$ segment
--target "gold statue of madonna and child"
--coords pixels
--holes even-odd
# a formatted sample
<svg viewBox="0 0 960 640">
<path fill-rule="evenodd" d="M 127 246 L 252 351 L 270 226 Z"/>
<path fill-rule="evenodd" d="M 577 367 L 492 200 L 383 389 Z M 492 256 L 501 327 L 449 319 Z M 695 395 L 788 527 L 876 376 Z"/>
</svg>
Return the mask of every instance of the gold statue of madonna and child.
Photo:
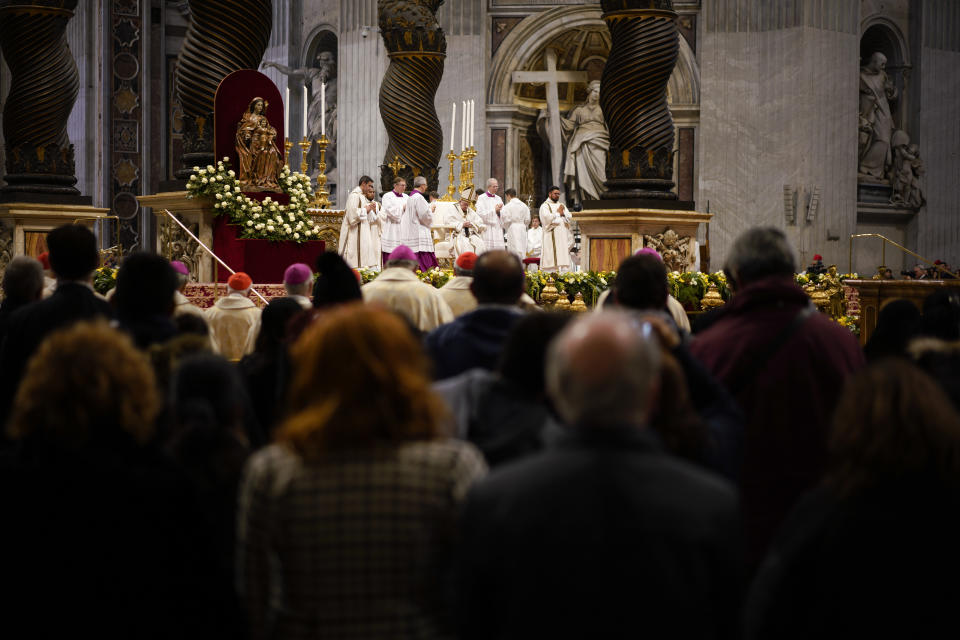
<svg viewBox="0 0 960 640">
<path fill-rule="evenodd" d="M 278 183 L 279 175 L 283 162 L 276 144 L 277 131 L 270 124 L 265 114 L 268 102 L 258 96 L 251 100 L 237 128 L 236 139 L 236 147 L 239 163 L 238 178 L 241 188 L 245 191 L 281 191 Z"/>
</svg>

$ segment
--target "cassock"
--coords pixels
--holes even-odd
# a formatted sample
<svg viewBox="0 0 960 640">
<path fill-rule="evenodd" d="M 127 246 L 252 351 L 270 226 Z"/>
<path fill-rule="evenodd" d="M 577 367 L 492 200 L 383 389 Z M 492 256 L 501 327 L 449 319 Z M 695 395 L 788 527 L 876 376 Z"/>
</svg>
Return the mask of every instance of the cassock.
<svg viewBox="0 0 960 640">
<path fill-rule="evenodd" d="M 482 235 L 487 250 L 504 249 L 505 247 L 503 235 L 503 229 L 501 221 L 501 214 L 497 212 L 496 205 L 503 204 L 499 196 L 487 192 L 478 197 L 475 205 L 477 214 L 483 222 L 486 227 Z"/>
<path fill-rule="evenodd" d="M 501 209 L 501 222 L 506 233 L 506 250 L 515 254 L 521 261 L 526 257 L 527 235 L 527 228 L 530 222 L 530 209 L 518 198 L 513 198 Z"/>
<path fill-rule="evenodd" d="M 381 249 L 379 212 L 379 206 L 375 201 L 367 199 L 359 186 L 351 190 L 346 202 L 339 240 L 338 252 L 351 268 L 366 268 L 379 269 L 381 265 Z M 373 203 L 376 208 L 368 212 L 365 207 Z"/>
<path fill-rule="evenodd" d="M 402 243 L 410 248 L 417 256 L 421 271 L 425 271 L 438 265 L 435 253 L 431 226 L 433 222 L 433 213 L 423 194 L 415 189 L 406 200 L 406 213 L 401 224 L 403 238 Z"/>
<path fill-rule="evenodd" d="M 401 226 L 408 198 L 407 194 L 388 191 L 382 195 L 381 213 L 379 217 L 381 224 L 381 239 L 382 263 L 386 263 L 387 255 L 403 243 L 403 238 Z"/>
<path fill-rule="evenodd" d="M 543 230 L 542 253 L 540 269 L 544 271 L 562 272 L 570 270 L 570 261 L 569 250 L 571 234 L 569 229 L 573 218 L 565 206 L 563 212 L 559 213 L 560 202 L 555 203 L 548 198 L 540 207 L 539 215 Z"/>
<path fill-rule="evenodd" d="M 423 282 L 409 269 L 400 267 L 391 267 L 383 270 L 378 277 L 361 288 L 364 301 L 378 303 L 404 316 L 418 329 L 425 332 L 431 331 L 442 324 L 452 321 L 454 316 L 448 305 L 441 297 L 437 289 Z"/>
<path fill-rule="evenodd" d="M 455 316 L 459 316 L 477 308 L 478 302 L 469 287 L 474 279 L 470 276 L 456 276 L 451 279 L 438 290 L 442 298 L 448 305 Z"/>
<path fill-rule="evenodd" d="M 219 354 L 230 360 L 239 360 L 245 355 L 253 352 L 255 341 L 260 329 L 261 310 L 245 295 L 231 294 L 218 300 L 206 313 L 207 321 L 210 328 L 210 337 L 214 352 Z"/>
</svg>

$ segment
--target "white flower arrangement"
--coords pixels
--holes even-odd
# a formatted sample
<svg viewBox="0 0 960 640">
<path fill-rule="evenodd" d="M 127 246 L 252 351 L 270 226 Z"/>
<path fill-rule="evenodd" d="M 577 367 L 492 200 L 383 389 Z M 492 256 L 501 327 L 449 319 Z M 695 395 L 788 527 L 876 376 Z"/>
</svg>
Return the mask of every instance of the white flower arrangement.
<svg viewBox="0 0 960 640">
<path fill-rule="evenodd" d="M 291 198 L 288 205 L 279 204 L 269 196 L 258 202 L 242 193 L 234 171 L 229 166 L 229 158 L 225 157 L 214 168 L 211 164 L 204 168 L 195 166 L 187 184 L 188 198 L 208 198 L 213 201 L 216 215 L 228 215 L 232 223 L 239 225 L 239 238 L 284 241 L 292 239 L 298 243 L 308 241 L 318 230 L 307 209 L 314 194 L 310 177 L 298 172 L 291 172 L 287 166 L 282 168 L 278 182 L 283 192 Z M 305 233 L 293 232 L 304 228 L 309 229 Z M 312 227 L 314 234 L 308 231 Z"/>
</svg>

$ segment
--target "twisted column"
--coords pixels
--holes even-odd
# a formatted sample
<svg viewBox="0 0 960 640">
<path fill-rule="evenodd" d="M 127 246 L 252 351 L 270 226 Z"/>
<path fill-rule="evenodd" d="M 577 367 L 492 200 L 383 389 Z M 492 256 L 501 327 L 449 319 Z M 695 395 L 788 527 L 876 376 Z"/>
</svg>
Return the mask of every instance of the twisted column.
<svg viewBox="0 0 960 640">
<path fill-rule="evenodd" d="M 678 198 L 670 190 L 673 186 L 674 125 L 667 101 L 667 85 L 677 59 L 679 48 L 677 17 L 670 0 L 603 0 L 602 5 L 604 19 L 612 35 L 611 53 L 605 66 L 601 80 L 600 103 L 610 133 L 610 146 L 608 154 L 606 192 L 600 196 L 604 199 L 643 198 L 668 200 Z"/>
<path fill-rule="evenodd" d="M 427 179 L 429 191 L 437 191 L 439 179 L 439 165 L 442 154 L 442 132 L 435 107 L 435 96 L 443 74 L 446 46 L 445 35 L 434 15 L 444 0 L 378 0 L 379 28 L 390 59 L 379 93 L 379 110 L 388 135 L 388 144 L 381 170 L 382 191 L 391 190 L 397 161 L 404 166 L 396 172 L 412 186 L 413 176 L 422 175 Z"/>
<path fill-rule="evenodd" d="M 176 174 L 179 179 L 188 178 L 194 165 L 205 166 L 213 162 L 213 120 L 214 98 L 219 83 L 229 74 L 240 69 L 257 69 L 267 48 L 272 27 L 272 0 L 190 0 L 191 21 L 188 32 L 178 57 L 176 72 L 176 95 L 183 109 L 184 123 L 184 145 L 183 166 Z"/>
<path fill-rule="evenodd" d="M 0 1 L 0 48 L 11 72 L 11 87 L 3 112 L 3 126 L 6 157 L 6 186 L 2 189 L 4 199 L 15 199 L 29 193 L 79 197 L 76 185 L 74 150 L 67 136 L 67 122 L 79 91 L 79 77 L 77 67 L 66 40 L 66 26 L 77 4 L 77 0 L 61 0 L 57 2 L 32 2 L 21 0 Z"/>
</svg>

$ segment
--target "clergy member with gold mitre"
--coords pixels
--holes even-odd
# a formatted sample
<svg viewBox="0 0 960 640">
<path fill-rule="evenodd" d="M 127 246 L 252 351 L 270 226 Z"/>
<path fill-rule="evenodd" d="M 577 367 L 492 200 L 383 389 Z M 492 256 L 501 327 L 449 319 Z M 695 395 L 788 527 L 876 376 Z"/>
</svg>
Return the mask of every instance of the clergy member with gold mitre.
<svg viewBox="0 0 960 640">
<path fill-rule="evenodd" d="M 467 252 L 472 252 L 479 255 L 486 251 L 486 245 L 483 239 L 483 234 L 486 229 L 485 225 L 478 214 L 470 208 L 472 189 L 466 189 L 461 192 L 456 214 L 455 240 L 457 244 L 457 255 Z"/>
<path fill-rule="evenodd" d="M 381 269 L 381 227 L 379 217 L 379 205 L 375 200 L 375 193 L 373 179 L 365 175 L 360 178 L 358 186 L 352 190 L 348 196 L 344 210 L 344 215 L 340 234 L 338 252 L 347 264 L 352 268 Z"/>
<path fill-rule="evenodd" d="M 406 184 L 404 177 L 395 176 L 393 184 L 393 190 L 383 193 L 381 199 L 382 204 L 379 219 L 381 223 L 381 240 L 382 264 L 386 264 L 389 254 L 403 244 L 402 223 L 408 197 L 405 192 Z"/>
<path fill-rule="evenodd" d="M 559 202 L 560 190 L 558 186 L 551 186 L 548 193 L 548 198 L 540 207 L 539 216 L 543 230 L 543 240 L 540 270 L 550 272 L 563 272 L 570 270 L 570 258 L 569 249 L 571 233 L 570 228 L 572 217 L 563 204 Z"/>
<path fill-rule="evenodd" d="M 249 298 L 252 282 L 250 276 L 243 272 L 236 272 L 230 276 L 227 282 L 228 295 L 218 300 L 206 313 L 207 320 L 210 330 L 210 338 L 214 351 L 228 359 L 238 361 L 245 355 L 253 352 L 255 341 L 260 327 L 261 311 Z"/>
<path fill-rule="evenodd" d="M 503 250 L 505 246 L 501 218 L 502 200 L 496 193 L 499 187 L 498 181 L 493 177 L 487 180 L 487 191 L 478 197 L 475 206 L 478 215 L 486 227 L 482 235 L 487 250 Z"/>
</svg>

